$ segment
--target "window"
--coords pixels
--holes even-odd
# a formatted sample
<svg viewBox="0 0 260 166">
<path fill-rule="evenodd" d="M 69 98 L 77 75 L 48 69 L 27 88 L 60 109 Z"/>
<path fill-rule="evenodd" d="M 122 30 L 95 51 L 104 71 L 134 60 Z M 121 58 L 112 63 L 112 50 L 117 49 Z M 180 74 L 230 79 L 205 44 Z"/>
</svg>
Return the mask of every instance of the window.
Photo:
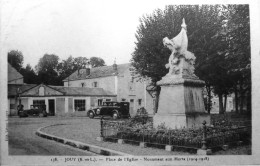
<svg viewBox="0 0 260 166">
<path fill-rule="evenodd" d="M 111 101 L 111 99 L 106 99 L 106 101 Z"/>
<path fill-rule="evenodd" d="M 33 105 L 45 105 L 45 100 L 33 100 Z"/>
<path fill-rule="evenodd" d="M 142 99 L 138 99 L 138 104 L 140 107 L 142 103 Z"/>
<path fill-rule="evenodd" d="M 98 87 L 98 82 L 93 82 L 92 85 L 92 87 Z"/>
<path fill-rule="evenodd" d="M 114 104 L 113 102 L 113 106 L 119 106 L 119 104 L 115 102 Z"/>
<path fill-rule="evenodd" d="M 134 102 L 134 99 L 130 99 L 130 102 Z"/>
<path fill-rule="evenodd" d="M 74 107 L 75 111 L 85 111 L 86 110 L 85 105 L 85 100 L 83 99 L 81 100 L 74 100 Z"/>
<path fill-rule="evenodd" d="M 85 83 L 83 81 L 81 84 L 81 87 L 85 87 Z"/>
<path fill-rule="evenodd" d="M 229 108 L 232 108 L 232 101 L 229 101 Z"/>
<path fill-rule="evenodd" d="M 126 99 L 124 98 L 122 98 L 122 101 L 126 101 Z"/>
<path fill-rule="evenodd" d="M 98 99 L 98 106 L 102 105 L 103 99 Z"/>
<path fill-rule="evenodd" d="M 135 90 L 135 86 L 134 82 L 129 82 L 129 89 L 130 91 L 134 91 Z"/>
<path fill-rule="evenodd" d="M 44 87 L 40 87 L 39 90 L 39 96 L 44 96 Z"/>
</svg>

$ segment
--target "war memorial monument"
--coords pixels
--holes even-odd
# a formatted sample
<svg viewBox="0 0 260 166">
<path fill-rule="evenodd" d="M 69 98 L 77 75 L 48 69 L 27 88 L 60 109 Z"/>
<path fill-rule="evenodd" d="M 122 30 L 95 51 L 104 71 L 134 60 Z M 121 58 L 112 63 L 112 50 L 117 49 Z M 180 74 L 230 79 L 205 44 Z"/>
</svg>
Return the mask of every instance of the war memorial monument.
<svg viewBox="0 0 260 166">
<path fill-rule="evenodd" d="M 180 32 L 177 36 L 172 39 L 164 38 L 163 41 L 164 46 L 171 50 L 171 55 L 170 55 L 168 64 L 164 65 L 169 69 L 169 73 L 156 83 L 161 87 L 158 110 L 153 119 L 154 128 L 164 123 L 166 127 L 174 129 L 175 128 L 188 128 L 201 126 L 202 122 L 205 121 L 210 125 L 210 115 L 206 113 L 203 100 L 202 90 L 205 83 L 197 77 L 194 73 L 194 64 L 196 58 L 193 53 L 187 50 L 188 46 L 187 27 L 183 18 L 182 28 Z"/>
</svg>

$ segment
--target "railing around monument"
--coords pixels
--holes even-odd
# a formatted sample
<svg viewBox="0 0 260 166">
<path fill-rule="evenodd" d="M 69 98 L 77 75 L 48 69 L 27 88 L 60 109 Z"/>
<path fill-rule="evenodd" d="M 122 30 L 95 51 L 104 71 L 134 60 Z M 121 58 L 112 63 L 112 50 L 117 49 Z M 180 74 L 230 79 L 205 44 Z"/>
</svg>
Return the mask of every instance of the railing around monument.
<svg viewBox="0 0 260 166">
<path fill-rule="evenodd" d="M 185 131 L 180 133 L 176 132 L 178 130 L 149 130 L 140 128 L 138 129 L 129 127 L 125 125 L 125 121 L 117 121 L 105 120 L 101 119 L 101 135 L 105 140 L 109 141 L 116 142 L 120 139 L 127 143 L 134 144 L 138 145 L 141 142 L 146 143 L 147 145 L 152 147 L 163 148 L 167 145 L 173 146 L 175 148 L 195 149 L 199 149 L 203 147 L 210 148 L 222 147 L 224 145 L 241 141 L 248 141 L 251 137 L 251 126 L 245 126 L 233 128 L 224 129 L 220 127 L 211 127 L 204 124 L 202 128 L 196 129 L 196 132 L 194 132 L 194 137 L 191 136 L 189 137 L 182 135 Z"/>
<path fill-rule="evenodd" d="M 201 147 L 202 143 L 191 139 L 180 139 L 180 136 L 176 135 L 175 135 L 169 130 L 165 132 L 165 130 L 154 130 L 140 129 L 136 129 L 129 127 L 124 126 L 124 122 L 120 121 L 117 121 L 103 120 L 102 135 L 105 140 L 108 140 L 113 142 L 117 142 L 118 139 L 122 139 L 125 143 L 136 144 L 136 145 L 140 143 L 141 142 L 147 143 L 150 147 L 164 148 L 165 145 L 171 145 L 175 147 L 183 148 L 187 148 L 198 149 Z"/>
<path fill-rule="evenodd" d="M 251 140 L 251 126 L 244 126 L 240 127 L 232 129 L 232 128 L 212 136 L 206 138 L 207 148 L 211 149 L 214 148 L 229 144 L 236 143 L 241 142 L 239 141 L 247 142 Z M 213 129 L 214 131 L 214 128 Z"/>
</svg>

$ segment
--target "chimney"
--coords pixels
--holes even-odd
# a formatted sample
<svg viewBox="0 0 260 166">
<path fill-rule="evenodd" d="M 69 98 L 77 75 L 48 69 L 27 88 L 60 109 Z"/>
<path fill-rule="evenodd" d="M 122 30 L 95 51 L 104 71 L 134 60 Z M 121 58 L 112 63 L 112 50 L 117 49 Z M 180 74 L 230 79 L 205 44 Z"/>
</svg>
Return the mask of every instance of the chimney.
<svg viewBox="0 0 260 166">
<path fill-rule="evenodd" d="M 86 68 L 86 76 L 90 75 L 90 68 Z"/>
<path fill-rule="evenodd" d="M 88 63 L 86 66 L 86 76 L 90 75 L 90 65 Z"/>
<path fill-rule="evenodd" d="M 113 65 L 113 70 L 117 71 L 117 69 L 116 58 Z"/>
</svg>

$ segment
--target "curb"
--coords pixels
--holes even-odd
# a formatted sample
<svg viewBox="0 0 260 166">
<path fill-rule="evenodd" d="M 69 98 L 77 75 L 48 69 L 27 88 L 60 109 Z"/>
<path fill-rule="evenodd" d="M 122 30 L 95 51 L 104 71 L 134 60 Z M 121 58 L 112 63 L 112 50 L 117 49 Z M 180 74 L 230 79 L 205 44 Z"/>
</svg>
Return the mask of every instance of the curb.
<svg viewBox="0 0 260 166">
<path fill-rule="evenodd" d="M 88 144 L 73 140 L 60 137 L 45 133 L 41 131 L 42 129 L 53 126 L 62 125 L 66 125 L 64 124 L 56 124 L 54 125 L 50 125 L 39 128 L 35 133 L 37 136 L 51 140 L 55 141 L 62 144 L 71 146 L 79 149 L 88 151 L 105 156 L 132 156 L 129 154 L 125 153 L 109 149 L 93 145 Z"/>
</svg>

